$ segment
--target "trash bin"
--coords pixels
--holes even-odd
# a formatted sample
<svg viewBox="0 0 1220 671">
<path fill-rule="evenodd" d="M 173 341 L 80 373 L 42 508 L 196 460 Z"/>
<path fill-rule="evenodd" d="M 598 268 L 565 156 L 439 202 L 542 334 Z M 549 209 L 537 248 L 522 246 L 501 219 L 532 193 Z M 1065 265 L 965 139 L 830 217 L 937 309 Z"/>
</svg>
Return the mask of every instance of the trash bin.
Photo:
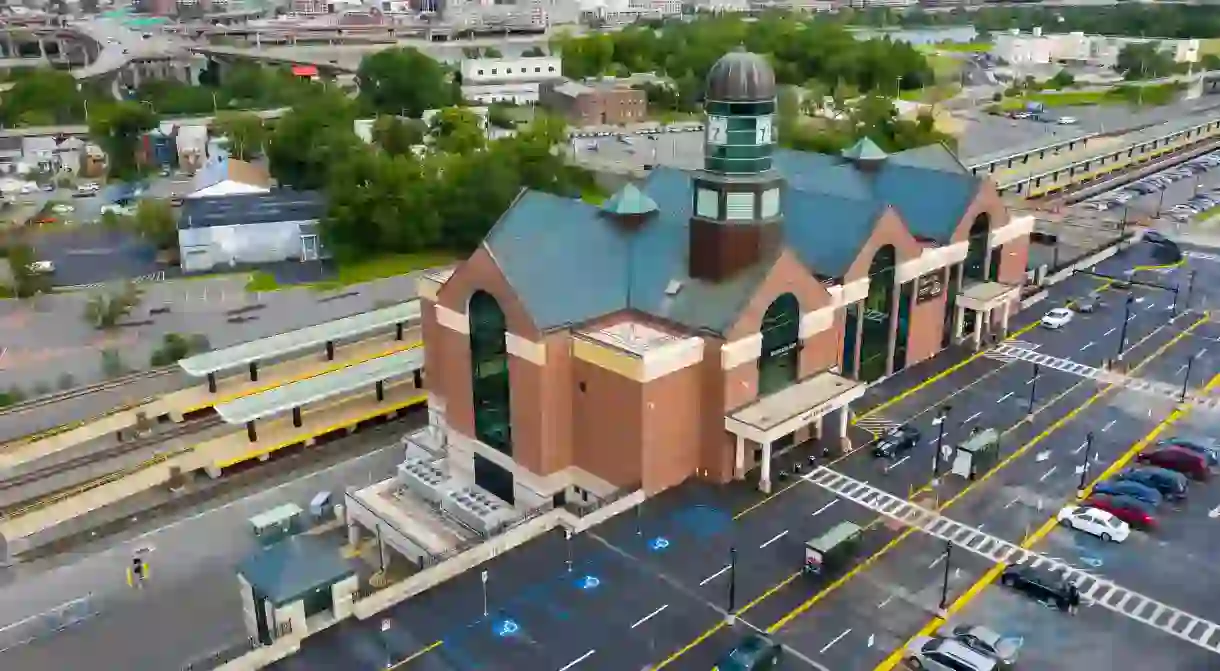
<svg viewBox="0 0 1220 671">
<path fill-rule="evenodd" d="M 311 501 L 309 508 L 311 516 L 317 521 L 321 521 L 326 515 L 330 509 L 331 491 L 323 491 L 316 494 Z"/>
</svg>

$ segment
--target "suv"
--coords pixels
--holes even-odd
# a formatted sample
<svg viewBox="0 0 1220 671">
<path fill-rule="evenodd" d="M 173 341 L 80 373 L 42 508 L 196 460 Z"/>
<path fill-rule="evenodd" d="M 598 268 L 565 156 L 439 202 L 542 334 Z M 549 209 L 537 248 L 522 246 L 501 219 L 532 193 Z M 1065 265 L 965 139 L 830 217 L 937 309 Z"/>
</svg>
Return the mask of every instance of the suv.
<svg viewBox="0 0 1220 671">
<path fill-rule="evenodd" d="M 998 666 L 997 660 L 971 648 L 961 641 L 950 638 L 919 636 L 910 642 L 903 653 L 908 669 L 927 669 L 931 671 L 994 671 Z"/>
<path fill-rule="evenodd" d="M 1078 606 L 1080 600 L 1078 588 L 1060 573 L 1044 569 L 1039 569 L 1023 565 L 1011 565 L 1006 568 L 1001 576 L 1000 581 L 1003 585 L 1026 594 L 1040 601 L 1047 602 L 1066 612 Z"/>
<path fill-rule="evenodd" d="M 910 425 L 904 424 L 897 427 L 892 428 L 882 435 L 872 450 L 874 457 L 892 459 L 896 458 L 901 454 L 912 449 L 918 445 L 921 435 L 918 429 Z"/>
<path fill-rule="evenodd" d="M 717 662 L 711 671 L 769 671 L 777 668 L 782 658 L 783 649 L 779 644 L 760 634 L 750 634 Z"/>
</svg>

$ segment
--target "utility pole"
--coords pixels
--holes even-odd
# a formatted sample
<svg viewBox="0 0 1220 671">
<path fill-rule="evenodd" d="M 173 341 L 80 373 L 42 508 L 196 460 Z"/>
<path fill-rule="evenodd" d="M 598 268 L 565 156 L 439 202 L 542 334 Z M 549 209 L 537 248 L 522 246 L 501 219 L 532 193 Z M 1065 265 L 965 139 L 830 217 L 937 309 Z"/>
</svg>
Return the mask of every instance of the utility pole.
<svg viewBox="0 0 1220 671">
<path fill-rule="evenodd" d="M 1090 431 L 1086 436 L 1086 441 L 1084 459 L 1081 469 L 1081 475 L 1078 490 L 1078 497 L 1083 498 L 1089 473 L 1089 465 L 1091 460 L 1094 437 L 1094 433 Z"/>
<path fill-rule="evenodd" d="M 1197 356 L 1193 355 L 1187 360 L 1180 398 L 1180 401 L 1184 402 L 1187 395 L 1193 362 Z"/>
<path fill-rule="evenodd" d="M 737 551 L 735 547 L 730 547 L 729 577 L 728 598 L 728 610 L 729 618 L 733 618 L 736 610 L 736 571 Z"/>
<path fill-rule="evenodd" d="M 1193 286 L 1197 270 L 1191 270 L 1189 277 L 1186 297 L 1184 303 L 1184 310 L 1190 310 L 1191 299 L 1193 291 Z"/>
<path fill-rule="evenodd" d="M 483 608 L 483 617 L 486 618 L 489 610 L 488 605 L 488 584 L 489 574 L 487 570 L 483 570 L 481 573 Z"/>
<path fill-rule="evenodd" d="M 572 546 L 571 542 L 572 536 L 572 529 L 564 529 L 567 558 L 566 562 L 567 572 L 571 573 L 573 569 Z"/>
<path fill-rule="evenodd" d="M 1117 355 L 1117 359 L 1121 360 L 1126 347 L 1126 341 L 1127 329 L 1130 318 L 1131 307 L 1134 302 L 1134 297 L 1130 292 L 1126 298 L 1125 303 L 1124 320 L 1120 332 L 1120 337 Z"/>
<path fill-rule="evenodd" d="M 937 417 L 934 419 L 933 423 L 938 426 L 938 435 L 936 448 L 933 463 L 933 482 L 935 485 L 936 480 L 939 476 L 941 456 L 943 448 L 947 420 L 952 406 L 946 403 L 941 409 Z"/>
<path fill-rule="evenodd" d="M 1036 399 L 1036 393 L 1037 381 L 1040 376 L 1040 365 L 1035 363 L 1033 367 L 1032 375 L 1029 384 L 1030 388 L 1029 407 L 1028 413 L 1032 414 L 1034 410 Z"/>
<path fill-rule="evenodd" d="M 393 668 L 393 662 L 388 635 L 392 625 L 392 620 L 389 618 L 383 618 L 381 622 L 381 636 L 385 660 L 385 669 L 389 669 Z"/>
<path fill-rule="evenodd" d="M 951 552 L 953 545 L 952 541 L 946 541 L 945 554 L 945 563 L 942 586 L 942 591 L 939 606 L 939 612 L 943 618 L 947 612 L 948 600 L 948 593 L 951 565 Z"/>
</svg>

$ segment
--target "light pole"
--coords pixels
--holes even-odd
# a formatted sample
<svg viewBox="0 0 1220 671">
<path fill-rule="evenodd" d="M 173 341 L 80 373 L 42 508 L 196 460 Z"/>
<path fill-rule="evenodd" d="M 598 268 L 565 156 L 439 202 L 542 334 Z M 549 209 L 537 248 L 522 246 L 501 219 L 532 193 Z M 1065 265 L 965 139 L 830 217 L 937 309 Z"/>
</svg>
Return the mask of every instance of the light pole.
<svg viewBox="0 0 1220 671">
<path fill-rule="evenodd" d="M 942 452 L 947 420 L 951 409 L 951 405 L 945 404 L 936 418 L 934 422 L 938 427 L 938 435 L 932 470 L 933 470 L 933 482 L 939 476 L 941 455 Z"/>
<path fill-rule="evenodd" d="M 950 574 L 951 556 L 951 552 L 953 545 L 952 541 L 946 541 L 945 554 L 945 564 L 942 585 L 942 591 L 939 606 L 939 612 L 943 618 L 946 611 L 948 603 L 948 593 Z"/>
<path fill-rule="evenodd" d="M 1126 348 L 1126 337 L 1128 324 L 1130 319 L 1131 307 L 1134 302 L 1134 296 L 1129 293 L 1126 298 L 1125 305 L 1124 318 L 1120 332 L 1120 338 L 1118 348 L 1117 357 L 1120 361 Z"/>
<path fill-rule="evenodd" d="M 573 569 L 572 548 L 571 540 L 572 538 L 572 529 L 564 529 L 565 537 L 565 541 L 567 553 L 567 558 L 566 562 L 567 568 L 567 572 L 571 573 Z"/>
<path fill-rule="evenodd" d="M 1092 454 L 1092 450 L 1094 438 L 1094 433 L 1090 431 L 1086 434 L 1086 439 L 1084 459 L 1083 463 L 1081 467 L 1080 480 L 1078 488 L 1078 496 L 1083 498 L 1089 473 L 1089 466 Z"/>
<path fill-rule="evenodd" d="M 385 669 L 392 669 L 393 663 L 388 634 L 392 626 L 392 620 L 389 618 L 383 618 L 381 622 L 381 636 L 385 660 Z"/>
<path fill-rule="evenodd" d="M 1029 407 L 1028 413 L 1033 414 L 1036 398 L 1036 390 L 1037 384 L 1040 374 L 1040 364 L 1034 363 L 1032 374 L 1029 384 L 1030 388 Z"/>
<path fill-rule="evenodd" d="M 1189 277 L 1187 291 L 1183 307 L 1185 310 L 1189 310 L 1192 296 L 1195 277 L 1197 271 L 1191 270 Z"/>
<path fill-rule="evenodd" d="M 735 577 L 736 571 L 737 551 L 735 547 L 730 547 L 730 553 L 729 576 L 728 599 L 728 609 L 729 617 L 733 617 L 735 611 L 736 593 L 736 581 Z"/>
<path fill-rule="evenodd" d="M 1180 398 L 1183 403 L 1186 399 L 1193 363 L 1197 355 L 1192 355 L 1188 360 L 1186 365 Z"/>
<path fill-rule="evenodd" d="M 485 618 L 489 615 L 488 600 L 488 584 L 489 574 L 487 570 L 483 570 L 481 573 L 482 593 L 483 603 L 483 617 Z"/>
</svg>

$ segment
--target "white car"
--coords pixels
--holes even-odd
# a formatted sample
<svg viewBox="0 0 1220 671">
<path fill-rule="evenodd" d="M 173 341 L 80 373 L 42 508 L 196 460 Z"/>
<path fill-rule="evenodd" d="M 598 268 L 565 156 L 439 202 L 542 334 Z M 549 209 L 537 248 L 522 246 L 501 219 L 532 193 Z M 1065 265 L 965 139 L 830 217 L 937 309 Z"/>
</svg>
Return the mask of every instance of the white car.
<svg viewBox="0 0 1220 671">
<path fill-rule="evenodd" d="M 53 262 L 44 260 L 45 261 L 38 261 L 31 263 L 28 267 L 31 272 L 38 274 L 47 274 L 54 273 L 55 269 Z"/>
<path fill-rule="evenodd" d="M 916 636 L 907 646 L 903 653 L 904 660 L 908 669 L 933 671 L 996 671 L 999 667 L 999 661 L 969 647 L 963 642 L 951 638 L 920 636 Z"/>
<path fill-rule="evenodd" d="M 1095 508 L 1074 506 L 1067 506 L 1062 509 L 1057 516 L 1059 523 L 1070 528 L 1090 534 L 1105 540 L 1120 543 L 1124 542 L 1130 536 L 1130 528 L 1128 524 L 1106 511 Z"/>
<path fill-rule="evenodd" d="M 1044 315 L 1040 322 L 1043 327 L 1050 329 L 1059 329 L 1071 322 L 1074 315 L 1072 310 L 1065 308 L 1054 308 Z"/>
<path fill-rule="evenodd" d="M 1075 117 L 1069 116 L 1062 116 L 1056 121 L 1060 125 L 1072 125 L 1077 123 L 1078 121 Z"/>
</svg>

